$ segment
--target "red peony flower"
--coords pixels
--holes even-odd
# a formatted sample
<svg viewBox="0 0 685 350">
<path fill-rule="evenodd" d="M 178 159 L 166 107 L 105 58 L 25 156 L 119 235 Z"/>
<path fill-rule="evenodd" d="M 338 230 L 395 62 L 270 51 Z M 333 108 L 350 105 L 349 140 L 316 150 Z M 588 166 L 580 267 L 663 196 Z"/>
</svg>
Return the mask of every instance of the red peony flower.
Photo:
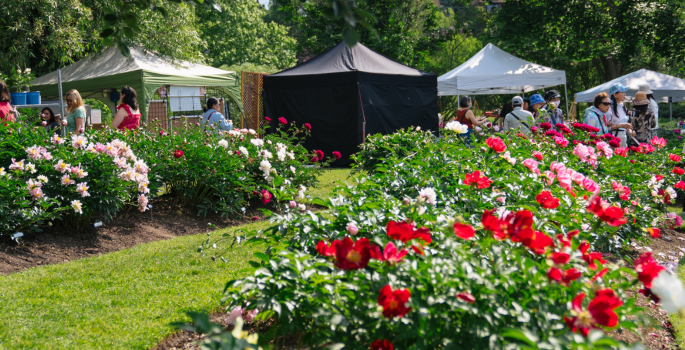
<svg viewBox="0 0 685 350">
<path fill-rule="evenodd" d="M 572 268 L 568 270 L 564 271 L 555 267 L 551 267 L 547 274 L 549 280 L 552 281 L 552 280 L 562 285 L 567 286 L 573 281 L 579 278 L 582 274 L 579 269 Z"/>
<path fill-rule="evenodd" d="M 366 267 L 371 257 L 371 246 L 368 238 L 362 238 L 355 242 L 347 236 L 336 245 L 335 246 L 335 253 L 336 261 L 334 265 L 338 268 L 344 270 L 352 270 Z"/>
<path fill-rule="evenodd" d="M 678 167 L 674 167 L 671 172 L 677 175 L 681 175 L 685 174 L 685 169 L 680 168 Z"/>
<path fill-rule="evenodd" d="M 602 257 L 601 253 L 597 252 L 592 252 L 590 253 L 584 254 L 582 255 L 582 259 L 588 263 L 588 268 L 591 270 L 596 270 L 598 266 L 597 267 L 596 261 L 598 261 L 602 264 L 606 264 L 606 260 L 602 258 Z"/>
<path fill-rule="evenodd" d="M 640 255 L 634 262 L 635 269 L 638 274 L 638 280 L 643 283 L 646 288 L 651 288 L 653 279 L 657 277 L 662 271 L 666 270 L 663 266 L 659 265 L 656 261 L 652 256 L 651 252 L 645 252 Z"/>
<path fill-rule="evenodd" d="M 391 342 L 387 340 L 382 340 L 378 339 L 380 340 L 375 340 L 371 345 L 371 350 L 393 350 L 394 348 Z"/>
<path fill-rule="evenodd" d="M 546 130 L 550 130 L 552 127 L 551 123 L 546 123 L 546 122 L 544 123 L 540 123 L 539 125 L 542 129 Z"/>
<path fill-rule="evenodd" d="M 630 159 L 632 160 L 628 160 L 633 164 L 635 164 L 635 160 L 634 159 Z"/>
<path fill-rule="evenodd" d="M 598 326 L 615 327 L 618 323 L 618 316 L 614 310 L 623 304 L 621 300 L 616 296 L 613 290 L 607 289 L 596 291 L 595 298 L 589 303 L 587 311 L 582 309 L 582 301 L 586 294 L 582 293 L 575 297 L 572 302 L 573 308 L 571 312 L 574 317 L 564 317 L 566 324 L 574 332 L 579 332 L 585 336 L 587 336 L 590 330 Z"/>
<path fill-rule="evenodd" d="M 681 180 L 681 181 L 677 183 L 674 187 L 677 189 L 685 190 L 685 182 Z"/>
<path fill-rule="evenodd" d="M 669 153 L 668 156 L 670 160 L 677 163 L 681 161 L 681 156 Z"/>
<path fill-rule="evenodd" d="M 490 231 L 495 239 L 502 240 L 510 237 L 513 241 L 517 242 L 520 240 L 518 236 L 522 231 L 532 231 L 533 217 L 532 212 L 525 210 L 514 213 L 509 213 L 506 217 L 500 218 L 494 215 L 495 209 L 483 212 L 481 221 L 486 230 Z"/>
<path fill-rule="evenodd" d="M 393 291 L 389 285 L 387 285 L 381 289 L 378 299 L 378 304 L 383 307 L 383 315 L 387 318 L 402 317 L 408 313 L 411 309 L 411 307 L 406 307 L 406 303 L 407 303 L 411 294 L 407 289 L 400 289 Z"/>
<path fill-rule="evenodd" d="M 629 200 L 630 195 L 631 193 L 630 189 L 626 186 L 624 186 L 619 183 L 615 181 L 612 181 L 612 186 L 614 190 L 614 191 L 618 193 L 620 199 L 625 200 Z"/>
<path fill-rule="evenodd" d="M 402 262 L 404 257 L 408 254 L 408 251 L 405 249 L 398 251 L 397 248 L 393 242 L 388 242 L 385 247 L 383 252 L 382 259 L 377 259 L 380 260 L 385 261 L 392 264 Z"/>
<path fill-rule="evenodd" d="M 270 120 L 272 119 L 266 116 L 263 118 L 268 122 L 272 121 Z"/>
<path fill-rule="evenodd" d="M 647 228 L 647 232 L 649 233 L 651 237 L 655 238 L 659 238 L 661 237 L 661 233 L 660 229 L 656 228 Z"/>
<path fill-rule="evenodd" d="M 474 237 L 475 235 L 475 231 L 472 226 L 465 224 L 459 223 L 455 223 L 453 227 L 455 232 L 456 236 L 463 239 L 468 240 Z"/>
<path fill-rule="evenodd" d="M 536 199 L 539 204 L 544 208 L 549 209 L 556 209 L 560 204 L 559 199 L 552 196 L 551 192 L 549 191 L 542 191 L 541 193 L 536 196 Z"/>
<path fill-rule="evenodd" d="M 411 224 L 406 222 L 399 222 L 389 221 L 386 227 L 386 229 L 388 236 L 396 240 L 400 240 L 404 243 L 414 239 L 418 239 L 422 240 L 426 244 L 430 244 L 432 241 L 429 229 L 424 227 L 417 229 Z"/>
<path fill-rule="evenodd" d="M 486 141 L 486 145 L 488 146 L 496 152 L 501 153 L 505 151 L 507 147 L 506 145 L 500 138 L 496 137 L 489 137 Z"/>
<path fill-rule="evenodd" d="M 278 119 L 279 123 L 280 123 L 284 125 L 288 123 L 286 119 L 283 117 L 281 117 Z"/>
<path fill-rule="evenodd" d="M 340 242 L 339 240 L 335 240 L 329 245 L 331 246 L 327 245 L 324 241 L 319 241 L 316 247 L 317 252 L 321 255 L 327 257 L 336 255 L 335 254 L 337 245 L 341 243 Z"/>
<path fill-rule="evenodd" d="M 534 151 L 532 154 L 534 158 L 538 159 L 540 162 L 543 158 L 543 154 L 542 153 L 538 151 Z"/>
<path fill-rule="evenodd" d="M 654 136 L 651 140 L 651 144 L 657 146 L 658 148 L 662 148 L 666 146 L 667 145 L 667 141 L 663 138 L 657 137 L 659 136 Z"/>
<path fill-rule="evenodd" d="M 554 246 L 554 242 L 552 238 L 540 231 L 535 231 L 531 228 L 527 228 L 520 231 L 517 236 L 521 243 L 537 254 L 540 255 L 544 254 L 546 247 Z"/>
<path fill-rule="evenodd" d="M 309 130 L 311 130 L 311 124 L 307 123 L 305 123 L 304 126 L 306 128 Z"/>
<path fill-rule="evenodd" d="M 550 259 L 553 261 L 556 266 L 562 266 L 566 264 L 570 261 L 570 255 L 566 253 L 560 252 L 556 252 L 550 255 Z"/>
<path fill-rule="evenodd" d="M 182 150 L 175 150 L 174 155 L 174 157 L 178 159 L 179 158 L 183 157 L 184 153 Z"/>
<path fill-rule="evenodd" d="M 481 174 L 480 171 L 474 171 L 473 173 L 467 174 L 465 175 L 464 182 L 465 185 L 473 185 L 477 187 L 479 189 L 484 189 L 489 187 L 492 182 L 487 177 L 483 176 L 481 178 Z"/>
<path fill-rule="evenodd" d="M 475 297 L 471 294 L 466 292 L 461 292 L 456 295 L 457 298 L 472 304 L 476 301 Z"/>
<path fill-rule="evenodd" d="M 261 195 L 263 204 L 266 204 L 270 202 L 272 197 L 272 196 L 268 190 L 265 189 L 261 191 Z"/>
<path fill-rule="evenodd" d="M 332 152 L 333 156 L 337 159 L 340 159 L 341 157 L 341 153 L 337 151 L 333 151 L 335 152 Z"/>
<path fill-rule="evenodd" d="M 597 216 L 602 220 L 611 226 L 617 227 L 620 226 L 628 221 L 628 219 L 624 217 L 624 212 L 619 207 L 613 206 L 605 209 L 602 204 L 602 200 L 599 196 L 595 196 L 586 209 Z"/>
</svg>

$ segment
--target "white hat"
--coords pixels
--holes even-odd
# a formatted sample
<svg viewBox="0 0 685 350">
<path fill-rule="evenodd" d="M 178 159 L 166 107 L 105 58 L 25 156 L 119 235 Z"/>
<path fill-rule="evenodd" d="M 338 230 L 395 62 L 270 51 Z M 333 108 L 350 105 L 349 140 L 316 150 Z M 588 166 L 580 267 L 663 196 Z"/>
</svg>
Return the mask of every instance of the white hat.
<svg viewBox="0 0 685 350">
<path fill-rule="evenodd" d="M 652 94 L 654 93 L 650 90 L 650 86 L 646 84 L 641 84 L 643 85 L 639 85 L 638 90 L 638 91 L 643 92 L 646 94 Z"/>
<path fill-rule="evenodd" d="M 515 106 L 521 106 L 523 103 L 523 99 L 519 96 L 515 96 L 512 100 L 512 105 Z"/>
</svg>

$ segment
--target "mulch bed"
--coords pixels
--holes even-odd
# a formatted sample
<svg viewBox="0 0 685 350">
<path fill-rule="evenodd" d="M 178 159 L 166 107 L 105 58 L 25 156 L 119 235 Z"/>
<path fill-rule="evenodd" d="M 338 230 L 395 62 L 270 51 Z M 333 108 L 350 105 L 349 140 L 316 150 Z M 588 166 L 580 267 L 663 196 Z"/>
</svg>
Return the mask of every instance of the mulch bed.
<svg viewBox="0 0 685 350">
<path fill-rule="evenodd" d="M 91 256 L 117 251 L 143 243 L 174 238 L 180 236 L 198 234 L 213 231 L 219 228 L 249 223 L 254 215 L 263 220 L 263 215 L 258 209 L 262 203 L 251 205 L 244 215 L 229 219 L 224 219 L 217 215 L 205 217 L 197 214 L 197 208 L 181 206 L 173 197 L 163 197 L 152 202 L 152 210 L 142 213 L 132 207 L 122 212 L 110 222 L 102 222 L 102 226 L 98 227 L 91 226 L 81 232 L 63 227 L 47 227 L 41 232 L 27 234 L 17 243 L 8 239 L 0 240 L 0 275 L 13 273 L 41 265 L 56 264 Z M 216 227 L 210 227 L 209 223 Z"/>
</svg>

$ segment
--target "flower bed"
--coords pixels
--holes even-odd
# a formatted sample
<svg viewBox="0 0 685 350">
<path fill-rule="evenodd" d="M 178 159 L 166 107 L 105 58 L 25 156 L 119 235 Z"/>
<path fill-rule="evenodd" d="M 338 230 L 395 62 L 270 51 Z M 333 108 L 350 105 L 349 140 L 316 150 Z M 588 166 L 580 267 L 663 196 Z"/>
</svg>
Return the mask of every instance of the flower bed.
<svg viewBox="0 0 685 350">
<path fill-rule="evenodd" d="M 25 119 L 0 125 L 0 210 L 4 214 L 0 220 L 0 235 L 39 229 L 54 222 L 80 228 L 92 223 L 94 217 L 110 220 L 126 205 L 135 205 L 142 211 L 148 210 L 149 201 L 163 190 L 186 203 L 196 205 L 200 214 L 218 213 L 224 216 L 242 214 L 251 199 L 266 205 L 274 204 L 273 195 L 304 198 L 306 187 L 316 183 L 317 168 L 308 168 L 303 165 L 314 163 L 325 166 L 324 156 L 317 153 L 310 154 L 299 143 L 311 132 L 303 128 L 292 127 L 288 133 L 282 132 L 259 139 L 256 131 L 247 129 L 216 133 L 212 130 L 203 131 L 197 126 L 170 133 L 153 126 L 146 126 L 134 132 L 124 132 L 108 129 L 63 138 L 47 133 L 41 126 L 27 126 Z"/>
<path fill-rule="evenodd" d="M 621 345 L 602 331 L 619 327 L 630 332 L 638 327 L 635 317 L 640 311 L 625 291 L 635 288 L 648 295 L 666 285 L 673 291 L 662 304 L 685 297 L 681 283 L 660 269 L 648 252 L 636 259 L 633 268 L 607 263 L 600 251 L 626 252 L 630 243 L 660 234 L 657 226 L 674 224 L 675 219 L 665 216 L 666 204 L 677 195 L 672 187 L 683 188 L 676 147 L 658 138 L 631 151 L 611 147 L 614 138 L 590 136 L 588 126 L 577 124 L 558 133 L 541 130 L 529 137 L 520 135 L 478 138 L 470 149 L 449 130 L 445 138 L 437 139 L 424 132 L 403 131 L 393 135 L 371 137 L 355 160 L 370 174 L 360 177 L 357 187 L 340 187 L 338 196 L 323 203 L 331 209 L 326 214 L 306 213 L 290 206 L 273 217 L 275 224 L 270 230 L 245 234 L 249 241 L 268 242 L 272 247 L 256 256 L 254 277 L 227 282 L 225 299 L 231 308 L 260 309 L 257 319 L 275 318 L 271 333 L 259 339 L 262 344 L 287 334 L 296 336 L 300 344 L 318 347 L 389 349 L 488 348 L 523 347 L 556 348 L 612 348 Z"/>
</svg>

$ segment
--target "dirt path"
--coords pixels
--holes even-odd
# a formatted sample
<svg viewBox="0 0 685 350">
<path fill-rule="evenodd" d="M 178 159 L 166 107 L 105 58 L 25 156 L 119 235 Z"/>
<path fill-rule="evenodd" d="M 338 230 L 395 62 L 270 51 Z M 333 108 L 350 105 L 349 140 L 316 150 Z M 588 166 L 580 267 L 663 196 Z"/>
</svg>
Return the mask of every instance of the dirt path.
<svg viewBox="0 0 685 350">
<path fill-rule="evenodd" d="M 0 274 L 8 274 L 43 265 L 63 263 L 68 261 L 124 249 L 142 243 L 207 232 L 220 228 L 247 223 L 253 215 L 261 217 L 261 213 L 254 209 L 248 210 L 244 218 L 239 216 L 232 220 L 228 220 L 217 217 L 204 217 L 197 215 L 197 209 L 190 207 L 183 207 L 175 203 L 174 198 L 162 198 L 152 203 L 153 207 L 150 212 L 140 213 L 134 208 L 122 213 L 110 222 L 96 228 L 92 226 L 81 232 L 66 228 L 56 227 L 48 228 L 42 232 L 26 235 L 18 244 L 8 240 L 0 241 Z M 217 227 L 211 227 L 207 224 L 211 223 Z"/>
</svg>

